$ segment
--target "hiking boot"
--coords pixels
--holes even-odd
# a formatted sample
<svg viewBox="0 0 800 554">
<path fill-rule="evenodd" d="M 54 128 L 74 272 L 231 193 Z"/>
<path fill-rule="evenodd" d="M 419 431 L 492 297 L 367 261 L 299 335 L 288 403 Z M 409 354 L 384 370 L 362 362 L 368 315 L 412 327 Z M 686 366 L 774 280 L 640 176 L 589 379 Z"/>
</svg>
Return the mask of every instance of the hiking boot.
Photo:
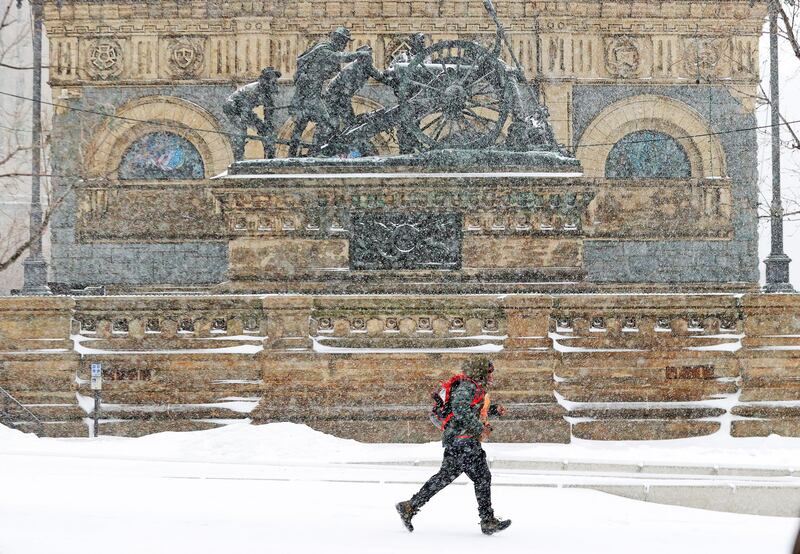
<svg viewBox="0 0 800 554">
<path fill-rule="evenodd" d="M 491 535 L 495 533 L 503 530 L 509 527 L 511 523 L 511 520 L 504 520 L 493 517 L 489 519 L 482 520 L 480 524 L 482 533 L 487 535 Z"/>
<path fill-rule="evenodd" d="M 413 532 L 414 529 L 411 520 L 417 511 L 412 505 L 410 501 L 404 501 L 396 504 L 396 509 L 399 514 L 404 525 L 409 532 Z"/>
</svg>

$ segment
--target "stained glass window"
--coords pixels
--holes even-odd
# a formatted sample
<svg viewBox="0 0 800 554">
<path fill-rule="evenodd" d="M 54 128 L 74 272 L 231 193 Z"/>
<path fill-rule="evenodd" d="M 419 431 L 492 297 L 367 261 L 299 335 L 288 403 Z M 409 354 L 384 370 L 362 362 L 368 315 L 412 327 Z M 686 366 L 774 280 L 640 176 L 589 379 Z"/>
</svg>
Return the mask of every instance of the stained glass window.
<svg viewBox="0 0 800 554">
<path fill-rule="evenodd" d="M 606 178 L 615 179 L 649 178 L 656 179 L 679 179 L 691 177 L 691 169 L 688 157 L 682 145 L 669 135 L 661 132 L 646 130 L 633 132 L 627 135 L 613 146 L 607 158 L 605 172 Z"/>
<path fill-rule="evenodd" d="M 175 134 L 167 132 L 154 132 L 141 137 L 130 146 L 123 155 L 118 171 L 119 179 L 126 180 L 134 179 L 161 180 L 202 179 L 205 173 L 202 159 L 196 148 L 186 139 Z"/>
</svg>

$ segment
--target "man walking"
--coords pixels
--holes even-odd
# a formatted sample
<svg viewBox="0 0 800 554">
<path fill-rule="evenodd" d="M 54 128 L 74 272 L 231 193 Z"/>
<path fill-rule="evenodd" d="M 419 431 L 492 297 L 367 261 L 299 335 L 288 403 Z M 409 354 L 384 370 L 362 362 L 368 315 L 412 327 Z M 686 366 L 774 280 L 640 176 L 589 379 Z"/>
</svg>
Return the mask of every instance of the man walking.
<svg viewBox="0 0 800 554">
<path fill-rule="evenodd" d="M 431 477 L 411 499 L 397 504 L 396 508 L 406 528 L 413 532 L 412 518 L 424 504 L 463 473 L 472 480 L 478 505 L 481 529 L 484 534 L 490 535 L 507 528 L 512 522 L 496 518 L 491 505 L 491 475 L 480 440 L 490 433 L 491 429 L 486 418 L 491 411 L 501 416 L 505 411 L 500 408 L 492 409 L 485 387 L 492 383 L 493 364 L 488 358 L 472 358 L 462 364 L 463 374 L 455 376 L 449 381 L 447 394 L 453 414 L 445 419 L 442 442 L 445 449 L 442 464 L 438 473 Z"/>
</svg>

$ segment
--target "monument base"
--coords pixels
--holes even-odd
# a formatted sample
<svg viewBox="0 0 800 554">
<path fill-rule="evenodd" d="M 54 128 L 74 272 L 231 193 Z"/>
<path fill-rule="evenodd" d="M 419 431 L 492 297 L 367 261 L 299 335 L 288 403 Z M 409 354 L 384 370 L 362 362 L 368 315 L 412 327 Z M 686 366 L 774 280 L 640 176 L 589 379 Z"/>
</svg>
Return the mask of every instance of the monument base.
<svg viewBox="0 0 800 554">
<path fill-rule="evenodd" d="M 590 440 L 668 439 L 722 433 L 733 436 L 800 435 L 800 415 L 790 404 L 800 399 L 800 295 L 714 294 L 455 295 L 276 295 L 37 297 L 0 299 L 0 385 L 23 405 L 2 415 L 12 426 L 50 435 L 87 436 L 86 413 L 75 397 L 89 397 L 90 364 L 102 363 L 103 379 L 100 433 L 136 436 L 152 432 L 201 429 L 249 419 L 255 422 L 296 421 L 327 432 L 371 442 L 438 440 L 438 434 L 428 420 L 431 388 L 458 370 L 465 359 L 478 354 L 492 357 L 497 369 L 491 397 L 508 408 L 507 418 L 498 421 L 493 441 L 566 442 L 575 437 Z"/>
</svg>

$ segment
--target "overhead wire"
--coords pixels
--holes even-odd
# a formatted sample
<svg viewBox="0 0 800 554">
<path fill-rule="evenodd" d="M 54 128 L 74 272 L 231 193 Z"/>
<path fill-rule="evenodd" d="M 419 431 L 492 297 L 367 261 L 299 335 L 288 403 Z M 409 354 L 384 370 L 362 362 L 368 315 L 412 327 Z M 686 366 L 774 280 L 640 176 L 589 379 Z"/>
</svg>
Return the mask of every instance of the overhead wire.
<svg viewBox="0 0 800 554">
<path fill-rule="evenodd" d="M 181 129 L 227 136 L 242 136 L 242 134 L 215 129 L 199 128 L 167 121 L 160 121 L 146 120 L 84 108 L 73 106 L 67 104 L 50 102 L 44 100 L 40 103 L 58 108 L 131 122 L 175 129 Z M 678 135 L 669 137 L 662 137 L 644 138 L 626 141 L 625 144 L 647 143 L 686 139 L 703 138 L 768 129 L 774 126 L 779 127 L 783 125 L 787 126 L 795 124 L 800 124 L 800 120 L 780 122 L 776 125 L 768 124 L 713 131 L 702 133 Z M 617 143 L 603 142 L 605 143 L 576 144 L 575 149 L 595 147 L 613 146 Z M 0 95 L 27 101 L 34 102 L 32 98 L 0 90 Z M 271 137 L 248 133 L 245 137 L 255 139 L 266 139 Z"/>
</svg>

